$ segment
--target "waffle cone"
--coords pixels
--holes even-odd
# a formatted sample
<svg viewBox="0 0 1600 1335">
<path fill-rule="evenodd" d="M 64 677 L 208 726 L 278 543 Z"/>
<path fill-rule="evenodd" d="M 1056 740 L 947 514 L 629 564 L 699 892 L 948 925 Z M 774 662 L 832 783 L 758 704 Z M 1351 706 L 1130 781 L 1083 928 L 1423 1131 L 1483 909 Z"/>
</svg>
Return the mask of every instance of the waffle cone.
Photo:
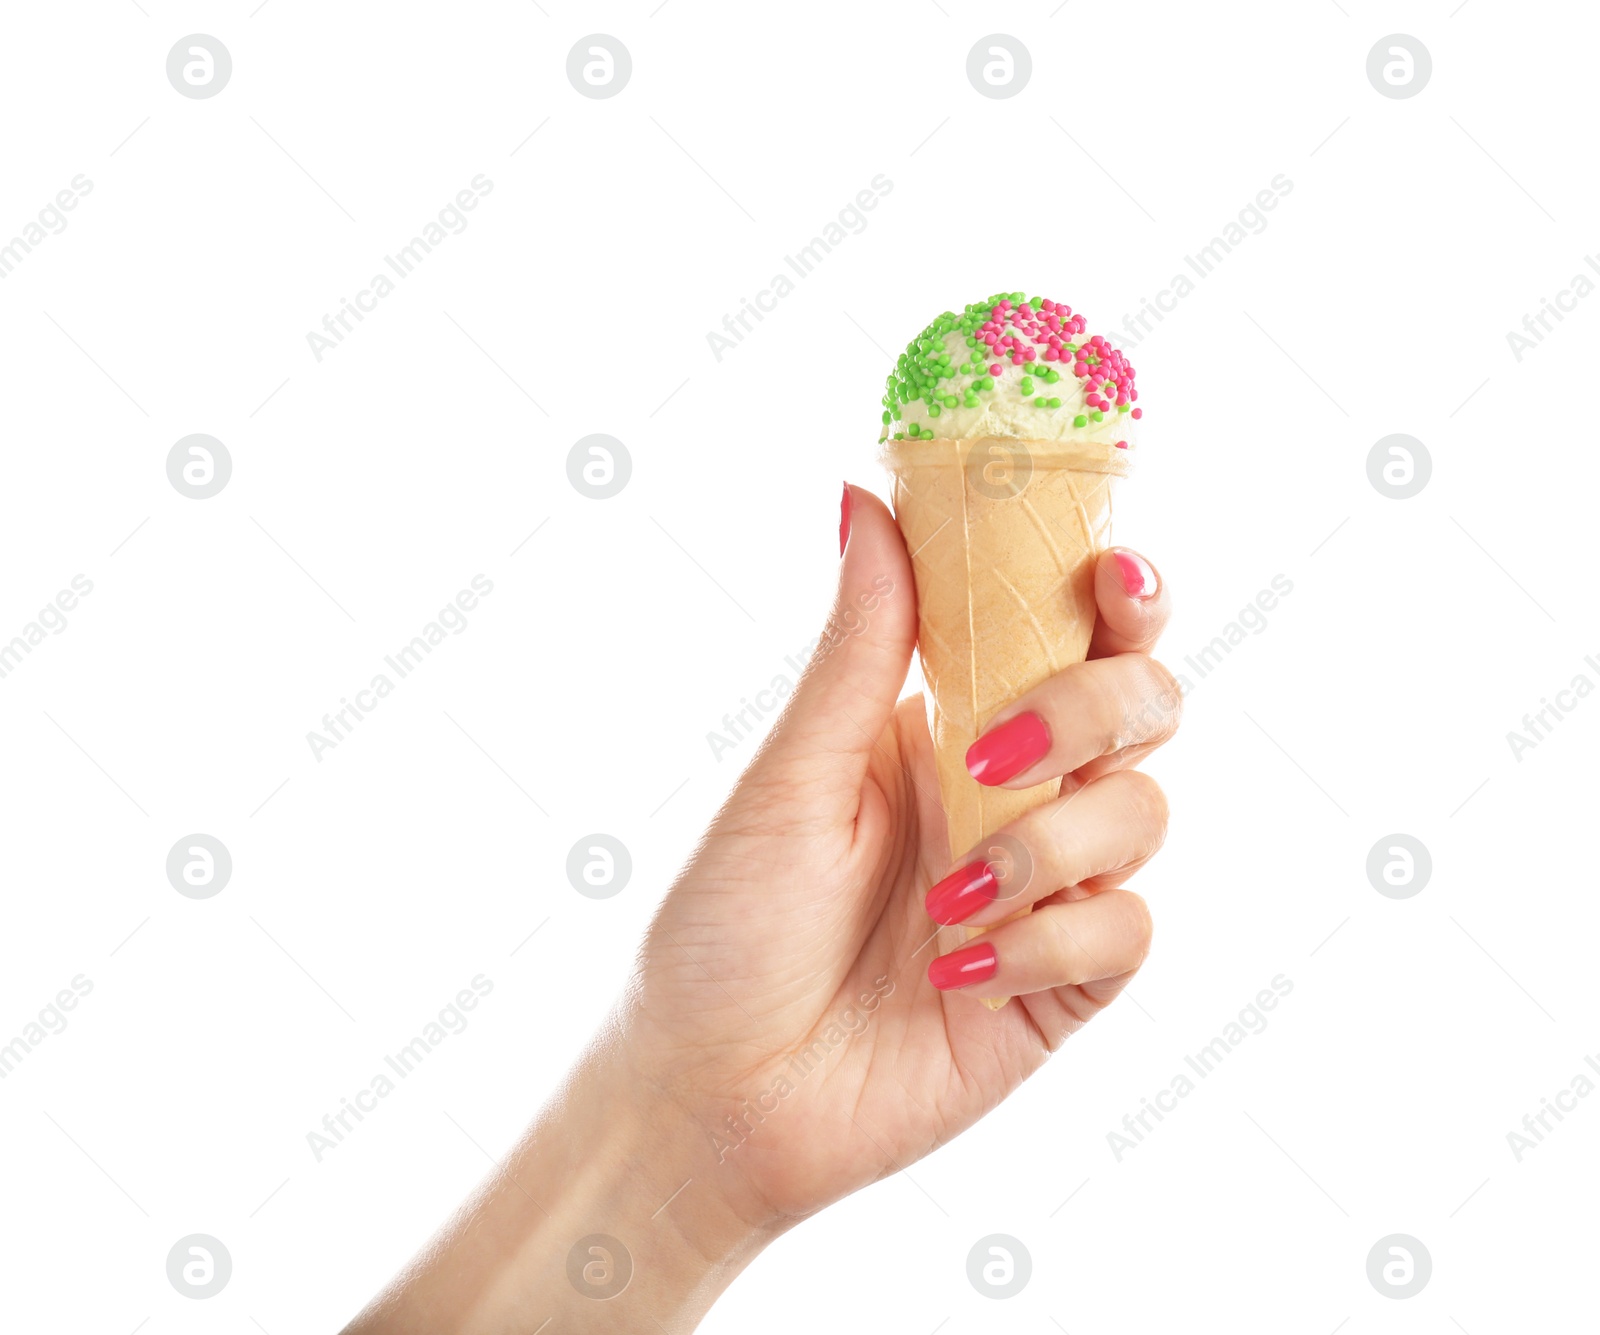
<svg viewBox="0 0 1600 1335">
<path fill-rule="evenodd" d="M 882 459 L 893 477 L 893 509 L 913 563 L 919 610 L 919 653 L 927 686 L 927 706 L 952 863 L 974 853 L 1003 826 L 1058 795 L 1059 779 L 1018 791 L 980 786 L 967 772 L 964 754 L 996 712 L 1056 672 L 1085 659 L 1096 618 L 1093 563 L 1110 539 L 1112 482 L 1128 470 L 1128 453 L 1108 442 L 921 439 L 886 442 Z M 958 932 L 965 940 L 983 929 L 954 929 L 940 936 Z M 1004 999 L 984 999 L 992 1010 L 1005 1005 Z"/>
</svg>

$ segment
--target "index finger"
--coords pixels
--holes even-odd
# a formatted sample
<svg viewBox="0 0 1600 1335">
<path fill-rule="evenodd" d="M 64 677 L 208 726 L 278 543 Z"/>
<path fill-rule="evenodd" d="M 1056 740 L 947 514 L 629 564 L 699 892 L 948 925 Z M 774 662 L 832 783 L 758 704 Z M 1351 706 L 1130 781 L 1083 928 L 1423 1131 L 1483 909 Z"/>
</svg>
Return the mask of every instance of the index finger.
<svg viewBox="0 0 1600 1335">
<path fill-rule="evenodd" d="M 1098 616 L 1088 655 L 1092 659 L 1127 653 L 1150 653 L 1165 627 L 1171 611 L 1164 580 L 1146 558 L 1128 548 L 1113 547 L 1098 555 L 1095 572 L 1095 588 Z"/>
</svg>

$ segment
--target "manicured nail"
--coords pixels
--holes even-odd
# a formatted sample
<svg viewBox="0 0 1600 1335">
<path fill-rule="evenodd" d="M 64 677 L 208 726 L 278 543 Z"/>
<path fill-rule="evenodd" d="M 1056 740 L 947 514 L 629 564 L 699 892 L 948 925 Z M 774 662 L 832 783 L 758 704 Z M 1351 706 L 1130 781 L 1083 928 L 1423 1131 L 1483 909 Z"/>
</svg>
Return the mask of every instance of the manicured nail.
<svg viewBox="0 0 1600 1335">
<path fill-rule="evenodd" d="M 1144 559 L 1135 553 L 1124 549 L 1114 549 L 1113 553 L 1118 564 L 1126 593 L 1132 598 L 1145 599 L 1154 595 L 1158 588 L 1158 579 L 1154 571 Z"/>
<path fill-rule="evenodd" d="M 966 752 L 966 765 L 973 779 L 987 786 L 998 786 L 1020 774 L 1042 759 L 1051 749 L 1050 735 L 1043 719 L 1037 714 L 1030 712 L 1016 716 L 976 740 Z"/>
<path fill-rule="evenodd" d="M 995 975 L 998 966 L 997 953 L 994 947 L 986 942 L 979 942 L 964 947 L 932 961 L 929 967 L 929 977 L 934 986 L 941 990 L 959 989 L 987 981 Z"/>
<path fill-rule="evenodd" d="M 998 880 L 987 863 L 977 862 L 956 870 L 929 889 L 925 901 L 926 912 L 937 922 L 944 925 L 954 925 L 963 922 L 998 896 Z"/>
<path fill-rule="evenodd" d="M 840 552 L 842 558 L 849 538 L 851 515 L 851 492 L 848 482 L 843 487 L 839 534 Z"/>
</svg>

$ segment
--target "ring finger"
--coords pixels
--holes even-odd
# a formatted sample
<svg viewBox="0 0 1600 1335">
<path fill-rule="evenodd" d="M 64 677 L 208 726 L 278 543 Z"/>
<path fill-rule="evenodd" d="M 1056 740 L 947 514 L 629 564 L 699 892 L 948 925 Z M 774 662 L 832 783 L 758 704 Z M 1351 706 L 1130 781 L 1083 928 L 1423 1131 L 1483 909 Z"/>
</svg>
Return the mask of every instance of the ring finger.
<svg viewBox="0 0 1600 1335">
<path fill-rule="evenodd" d="M 943 925 L 990 926 L 1055 893 L 1090 881 L 1094 890 L 1119 883 L 1155 854 L 1164 840 L 1167 822 L 1167 801 L 1156 782 L 1138 770 L 1113 771 L 1066 796 L 1038 807 L 991 836 L 967 859 L 928 891 L 925 902 L 928 914 Z"/>
</svg>

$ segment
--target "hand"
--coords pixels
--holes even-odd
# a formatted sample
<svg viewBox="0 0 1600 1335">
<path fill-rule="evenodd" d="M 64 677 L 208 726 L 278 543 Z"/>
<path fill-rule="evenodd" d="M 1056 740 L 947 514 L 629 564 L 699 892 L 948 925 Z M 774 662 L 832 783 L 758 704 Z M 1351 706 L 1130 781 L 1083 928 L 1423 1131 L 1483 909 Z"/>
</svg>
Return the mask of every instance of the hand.
<svg viewBox="0 0 1600 1335">
<path fill-rule="evenodd" d="M 926 1155 L 998 1104 L 1126 986 L 1148 953 L 1152 920 L 1142 898 L 1120 887 L 1163 843 L 1167 807 L 1158 786 L 1132 766 L 1174 733 L 1181 703 L 1174 677 L 1147 655 L 1167 619 L 1166 591 L 1143 558 L 1119 550 L 1101 554 L 1095 573 L 1099 617 L 1088 660 L 1051 678 L 992 719 L 968 761 L 987 781 L 1018 789 L 1064 775 L 1063 792 L 951 867 L 923 700 L 898 701 L 917 629 L 912 568 L 895 521 L 875 495 L 850 487 L 839 593 L 827 630 L 783 715 L 661 906 L 641 950 L 635 979 L 568 1087 L 509 1162 L 504 1177 L 360 1330 L 530 1330 L 567 1300 L 576 1319 L 562 1329 L 647 1329 L 642 1313 L 666 1329 L 687 1329 L 760 1246 L 804 1216 Z M 573 1241 L 599 1230 L 623 1240 L 640 1280 L 615 1301 L 583 1303 L 556 1281 Z M 995 929 L 962 946 L 931 917 Z M 495 1292 L 515 1304 L 516 1319 L 488 1319 Z M 468 1326 L 448 1292 L 456 1291 L 485 1324 Z M 997 1012 L 979 1005 L 978 996 L 1015 998 Z"/>
</svg>

